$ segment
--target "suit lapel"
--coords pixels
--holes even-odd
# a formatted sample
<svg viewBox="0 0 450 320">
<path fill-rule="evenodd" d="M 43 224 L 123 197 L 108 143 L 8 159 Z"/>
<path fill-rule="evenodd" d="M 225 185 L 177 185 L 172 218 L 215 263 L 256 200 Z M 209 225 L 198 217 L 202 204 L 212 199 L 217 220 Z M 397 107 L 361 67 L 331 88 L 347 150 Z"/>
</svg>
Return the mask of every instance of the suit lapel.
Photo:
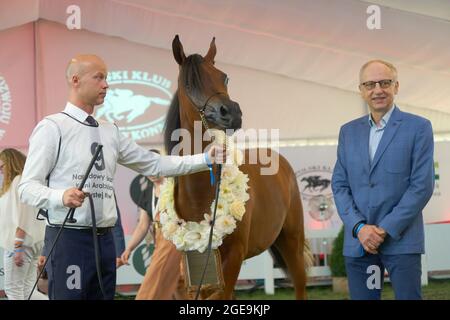
<svg viewBox="0 0 450 320">
<path fill-rule="evenodd" d="M 389 120 L 377 149 L 375 153 L 373 161 L 370 169 L 370 173 L 371 173 L 379 161 L 385 150 L 392 140 L 401 124 L 401 114 L 399 110 L 395 107 Z"/>
<path fill-rule="evenodd" d="M 362 127 L 360 132 L 361 132 L 359 139 L 360 147 L 359 145 L 360 154 L 362 158 L 362 163 L 364 167 L 364 168 L 368 170 L 365 172 L 368 172 L 370 168 L 369 151 L 369 142 L 370 128 L 367 117 L 364 117 L 360 123 L 361 127 Z"/>
</svg>

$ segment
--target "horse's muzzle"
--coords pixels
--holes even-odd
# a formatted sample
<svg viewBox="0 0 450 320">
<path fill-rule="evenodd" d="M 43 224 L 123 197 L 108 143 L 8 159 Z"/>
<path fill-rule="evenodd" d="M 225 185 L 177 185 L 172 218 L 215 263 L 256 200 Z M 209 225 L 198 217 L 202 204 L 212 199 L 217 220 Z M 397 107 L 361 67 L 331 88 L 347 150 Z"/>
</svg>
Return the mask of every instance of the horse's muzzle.
<svg viewBox="0 0 450 320">
<path fill-rule="evenodd" d="M 242 124 L 242 113 L 239 104 L 230 100 L 224 103 L 217 104 L 205 112 L 205 115 L 209 122 L 213 124 L 223 130 L 228 129 L 232 129 L 236 130 L 241 128 Z"/>
</svg>

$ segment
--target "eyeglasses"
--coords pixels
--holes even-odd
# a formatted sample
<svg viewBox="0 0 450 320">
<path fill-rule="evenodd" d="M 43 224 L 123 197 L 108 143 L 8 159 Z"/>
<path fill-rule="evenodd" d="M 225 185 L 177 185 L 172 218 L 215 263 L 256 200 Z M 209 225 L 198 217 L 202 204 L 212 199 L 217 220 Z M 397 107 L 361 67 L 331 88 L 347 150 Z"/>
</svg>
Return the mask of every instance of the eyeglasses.
<svg viewBox="0 0 450 320">
<path fill-rule="evenodd" d="M 360 84 L 361 85 L 367 90 L 373 90 L 376 86 L 377 82 L 379 84 L 380 88 L 385 89 L 389 88 L 392 84 L 395 81 L 391 79 L 383 79 L 385 80 L 373 81 L 367 81 Z"/>
</svg>

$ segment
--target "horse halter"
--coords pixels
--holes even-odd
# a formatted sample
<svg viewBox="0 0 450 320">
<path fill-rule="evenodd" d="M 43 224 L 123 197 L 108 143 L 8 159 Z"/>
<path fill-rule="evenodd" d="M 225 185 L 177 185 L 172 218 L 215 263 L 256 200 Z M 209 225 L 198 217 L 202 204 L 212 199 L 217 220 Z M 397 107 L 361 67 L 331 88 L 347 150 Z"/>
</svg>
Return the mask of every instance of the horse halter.
<svg viewBox="0 0 450 320">
<path fill-rule="evenodd" d="M 204 112 L 206 108 L 208 105 L 208 103 L 211 99 L 212 98 L 218 95 L 226 95 L 227 97 L 227 94 L 223 92 L 217 92 L 208 97 L 208 98 L 201 108 L 200 109 L 200 110 L 197 109 L 198 113 L 199 112 L 202 123 L 205 129 L 205 130 L 209 130 L 209 127 L 206 120 Z M 191 100 L 195 106 L 195 103 Z"/>
</svg>

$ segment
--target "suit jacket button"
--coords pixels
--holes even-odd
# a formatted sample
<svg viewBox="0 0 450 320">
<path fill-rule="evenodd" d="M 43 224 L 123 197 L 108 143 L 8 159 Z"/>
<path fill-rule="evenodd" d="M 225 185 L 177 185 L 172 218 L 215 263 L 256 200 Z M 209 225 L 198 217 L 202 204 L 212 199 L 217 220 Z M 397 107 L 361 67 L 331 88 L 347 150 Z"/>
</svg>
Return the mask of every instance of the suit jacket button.
<svg viewBox="0 0 450 320">
<path fill-rule="evenodd" d="M 372 188 L 373 188 L 375 184 L 373 183 L 369 183 L 369 187 Z"/>
</svg>

